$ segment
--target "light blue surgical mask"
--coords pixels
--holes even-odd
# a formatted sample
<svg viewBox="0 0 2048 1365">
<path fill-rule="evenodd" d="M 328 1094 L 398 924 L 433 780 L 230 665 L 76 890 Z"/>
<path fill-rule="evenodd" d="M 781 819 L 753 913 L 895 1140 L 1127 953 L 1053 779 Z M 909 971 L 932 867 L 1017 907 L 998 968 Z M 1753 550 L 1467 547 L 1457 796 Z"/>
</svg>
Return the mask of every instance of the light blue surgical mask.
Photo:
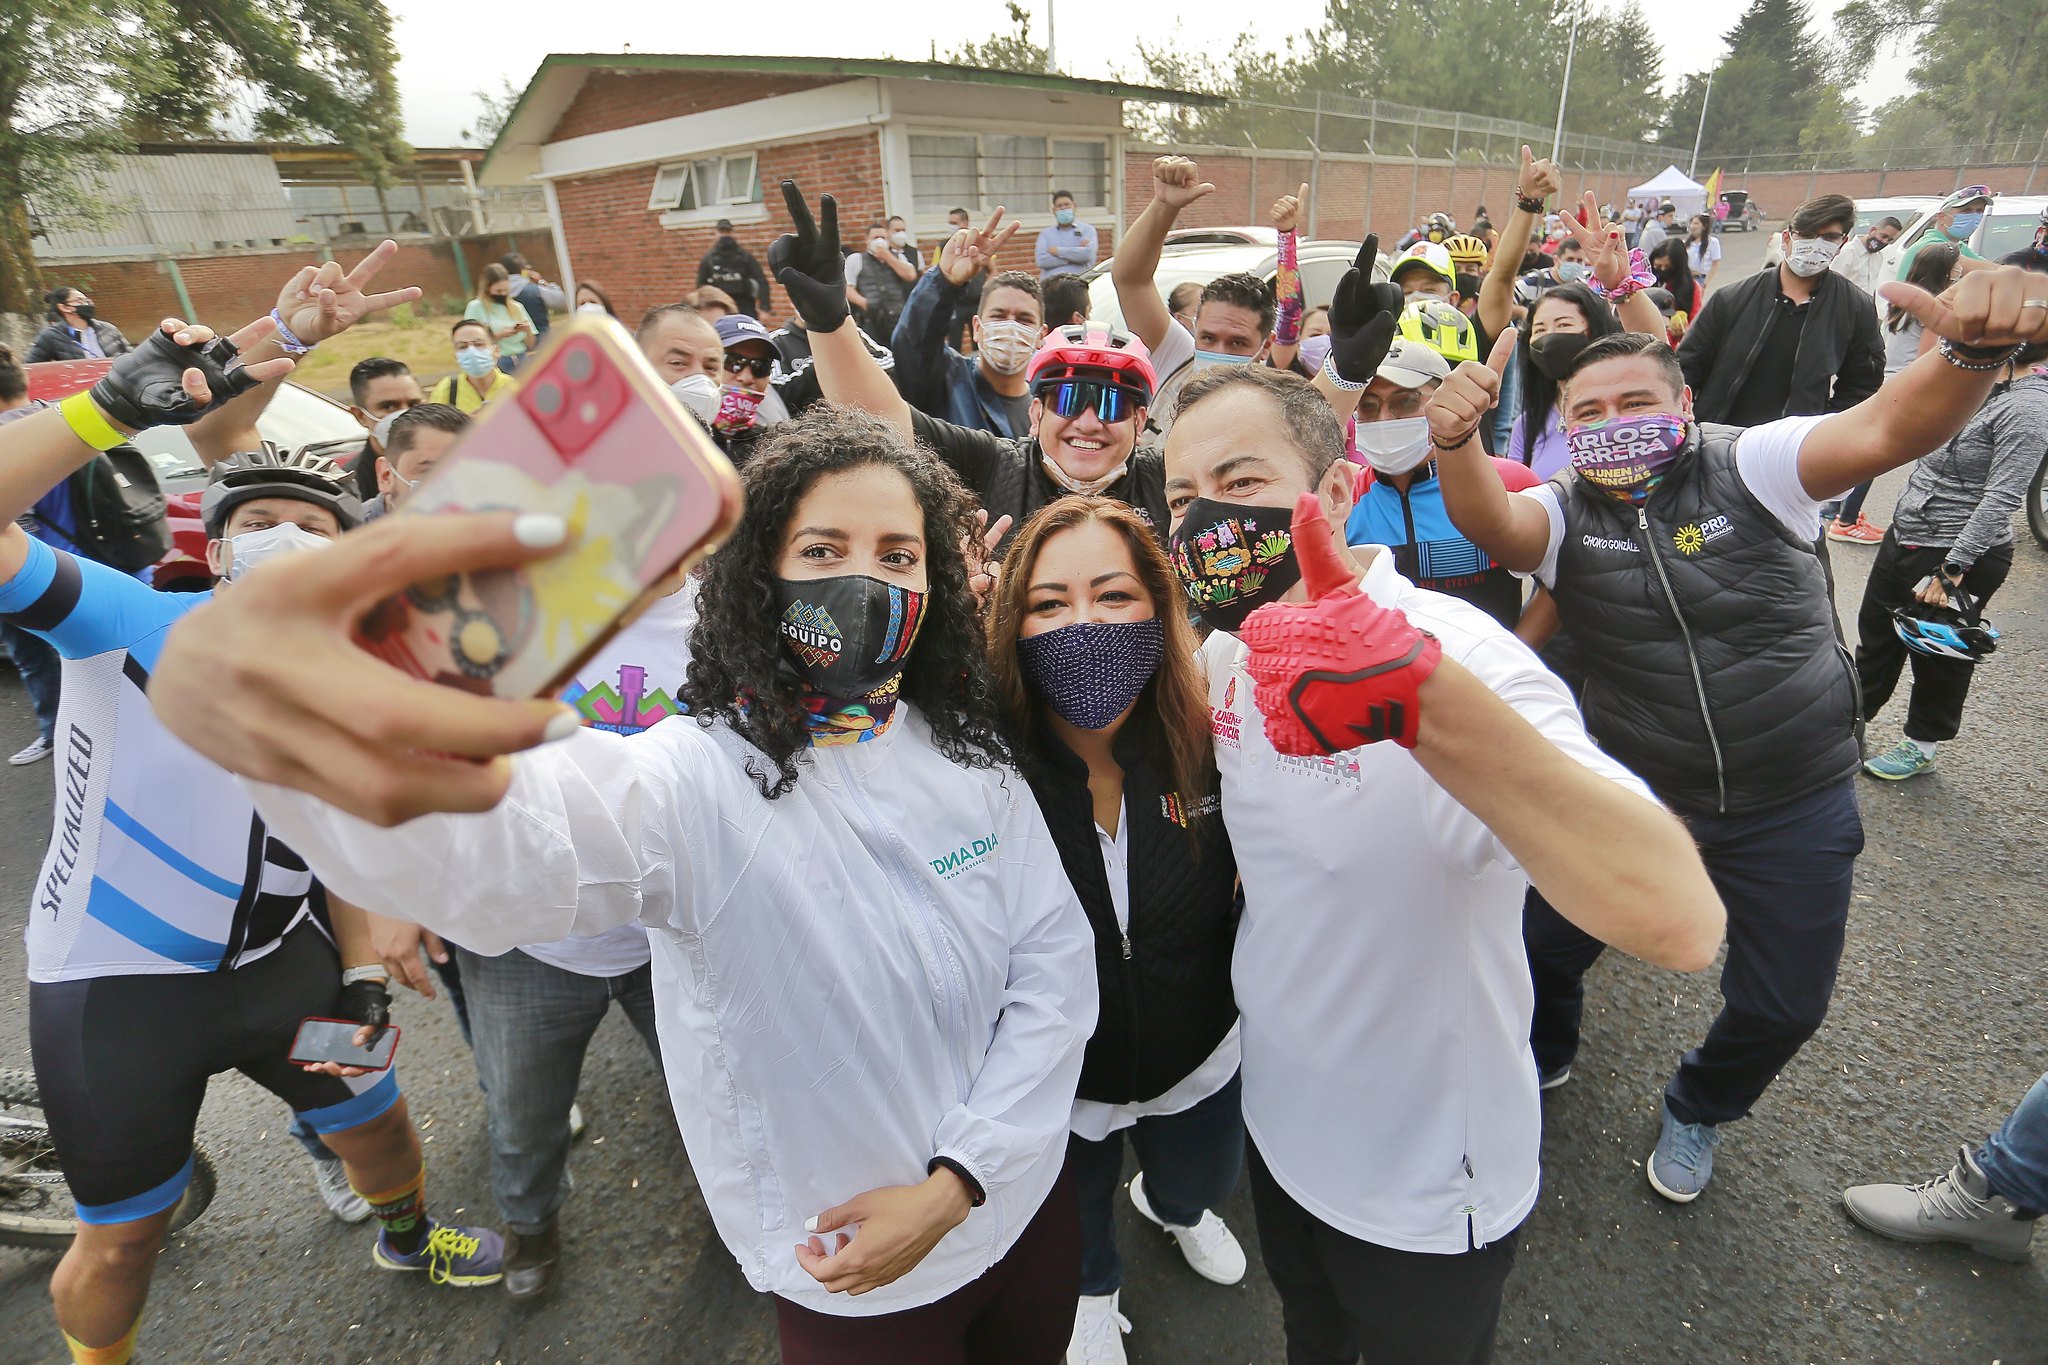
<svg viewBox="0 0 2048 1365">
<path fill-rule="evenodd" d="M 1254 357 L 1249 355 L 1237 355 L 1198 350 L 1195 354 L 1193 365 L 1197 372 L 1215 366 L 1245 366 L 1253 362 Z"/>
<path fill-rule="evenodd" d="M 1568 261 L 1560 263 L 1555 267 L 1557 278 L 1563 283 L 1574 283 L 1582 281 L 1588 277 L 1590 269 L 1586 262 Z"/>
<path fill-rule="evenodd" d="M 1947 234 L 1959 241 L 1966 240 L 1976 232 L 1983 222 L 1985 215 L 1981 210 L 1967 213 L 1956 213 Z"/>
<path fill-rule="evenodd" d="M 473 378 L 480 378 L 488 374 L 496 368 L 496 361 L 487 348 L 465 348 L 457 351 L 456 358 L 458 365 L 465 373 Z"/>
<path fill-rule="evenodd" d="M 1054 214 L 1057 224 L 1061 226 L 1071 226 L 1075 220 L 1075 211 L 1071 209 L 1057 209 Z"/>
</svg>

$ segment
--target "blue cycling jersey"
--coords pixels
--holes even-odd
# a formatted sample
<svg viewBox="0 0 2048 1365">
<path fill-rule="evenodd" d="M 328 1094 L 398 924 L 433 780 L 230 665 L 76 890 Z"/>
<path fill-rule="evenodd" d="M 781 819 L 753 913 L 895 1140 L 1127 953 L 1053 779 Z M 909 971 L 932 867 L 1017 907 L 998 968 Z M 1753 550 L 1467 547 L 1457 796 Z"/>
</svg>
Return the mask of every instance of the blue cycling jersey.
<svg viewBox="0 0 2048 1365">
<path fill-rule="evenodd" d="M 1385 479 L 1377 479 L 1360 494 L 1345 529 L 1348 545 L 1383 544 L 1392 551 L 1397 570 L 1418 586 L 1467 600 L 1512 630 L 1521 612 L 1521 588 L 1514 576 L 1463 535 L 1451 521 L 1443 500 L 1441 486 L 1432 463 L 1419 471 L 1404 491 Z"/>
<path fill-rule="evenodd" d="M 0 619 L 48 639 L 64 660 L 55 749 L 56 805 L 53 833 L 33 894 L 26 936 L 31 981 L 54 982 L 105 976 L 207 972 L 236 968 L 268 954 L 308 913 L 312 878 L 303 861 L 272 837 L 233 776 L 168 733 L 145 697 L 148 680 L 170 626 L 205 600 L 204 595 L 161 593 L 115 570 L 30 539 L 23 568 L 0 587 Z"/>
</svg>

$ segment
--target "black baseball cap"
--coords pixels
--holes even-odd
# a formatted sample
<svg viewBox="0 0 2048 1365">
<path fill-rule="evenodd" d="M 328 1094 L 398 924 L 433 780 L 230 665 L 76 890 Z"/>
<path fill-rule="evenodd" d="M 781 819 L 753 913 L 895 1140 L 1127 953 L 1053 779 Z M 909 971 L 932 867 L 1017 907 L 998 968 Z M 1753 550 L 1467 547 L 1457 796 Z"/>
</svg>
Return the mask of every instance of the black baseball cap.
<svg viewBox="0 0 2048 1365">
<path fill-rule="evenodd" d="M 725 234 L 731 233 L 735 227 L 730 219 L 722 218 L 715 223 L 715 230 L 720 233 Z"/>
</svg>

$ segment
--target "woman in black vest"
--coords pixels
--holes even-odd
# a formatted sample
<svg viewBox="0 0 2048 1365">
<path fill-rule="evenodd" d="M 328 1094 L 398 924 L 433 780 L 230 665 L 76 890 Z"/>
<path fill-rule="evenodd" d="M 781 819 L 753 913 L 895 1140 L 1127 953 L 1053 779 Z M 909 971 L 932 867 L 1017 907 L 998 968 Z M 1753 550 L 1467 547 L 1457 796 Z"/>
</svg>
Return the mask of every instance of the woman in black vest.
<svg viewBox="0 0 2048 1365">
<path fill-rule="evenodd" d="M 1173 571 L 1146 523 L 1122 502 L 1066 495 L 1027 520 L 1006 555 L 989 631 L 993 670 L 1017 733 L 1025 772 L 1071 882 L 1094 928 L 1101 1004 L 1098 1026 L 1085 1055 L 1067 1153 L 1080 1205 L 1083 1247 L 1080 1306 L 1070 1360 L 1123 1362 L 1114 1207 L 1127 1131 L 1143 1170 L 1130 1184 L 1138 1211 L 1173 1235 L 1193 1269 L 1218 1283 L 1235 1283 L 1245 1272 L 1244 1254 L 1216 1213 L 1239 1177 L 1244 1141 L 1238 1082 L 1237 1015 L 1229 979 L 1237 916 L 1234 858 L 1219 818 L 1207 694 Z"/>
</svg>

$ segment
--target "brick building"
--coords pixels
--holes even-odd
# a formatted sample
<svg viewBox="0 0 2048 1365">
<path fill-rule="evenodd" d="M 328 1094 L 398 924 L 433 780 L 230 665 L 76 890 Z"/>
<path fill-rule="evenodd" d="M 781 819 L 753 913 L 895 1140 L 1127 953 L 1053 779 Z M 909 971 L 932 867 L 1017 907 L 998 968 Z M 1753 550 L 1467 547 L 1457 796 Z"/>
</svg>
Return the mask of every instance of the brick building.
<svg viewBox="0 0 2048 1365">
<path fill-rule="evenodd" d="M 839 198 L 842 242 L 855 246 L 865 223 L 894 213 L 906 217 L 930 260 L 944 239 L 947 211 L 957 206 L 982 215 L 1003 204 L 1024 227 L 1000 264 L 1029 268 L 1036 232 L 1051 222 L 1050 195 L 1056 187 L 1076 194 L 1080 219 L 1096 226 L 1105 259 L 1126 216 L 1124 100 L 1167 100 L 1192 106 L 1221 103 L 1212 96 L 1066 77 L 886 60 L 767 57 L 554 54 L 545 59 L 508 119 L 480 173 L 484 186 L 543 185 L 564 283 L 581 278 L 600 282 L 629 322 L 648 306 L 674 301 L 692 288 L 718 218 L 731 219 L 741 243 L 765 261 L 768 243 L 791 226 L 777 187 L 792 178 L 812 197 L 829 189 Z M 768 315 L 788 311 L 778 285 Z"/>
</svg>

